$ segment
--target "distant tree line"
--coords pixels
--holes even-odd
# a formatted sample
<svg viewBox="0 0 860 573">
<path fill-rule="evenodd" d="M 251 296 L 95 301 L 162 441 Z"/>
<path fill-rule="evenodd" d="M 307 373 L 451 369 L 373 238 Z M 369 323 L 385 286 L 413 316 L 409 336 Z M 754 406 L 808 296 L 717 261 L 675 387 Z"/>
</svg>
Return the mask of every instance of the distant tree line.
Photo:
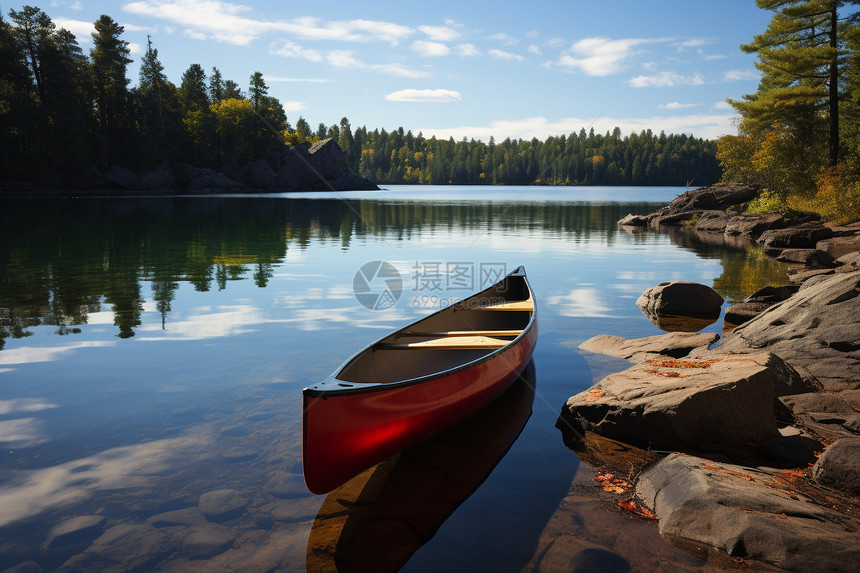
<svg viewBox="0 0 860 573">
<path fill-rule="evenodd" d="M 252 73 L 246 91 L 214 67 L 208 73 L 198 64 L 190 64 L 177 86 L 166 77 L 156 49 L 149 42 L 141 61 L 137 86 L 131 87 L 126 68 L 131 62 L 128 42 L 121 38 L 125 29 L 105 14 L 94 23 L 93 46 L 86 55 L 71 32 L 56 26 L 48 15 L 37 7 L 27 6 L 0 16 L 0 172 L 3 179 L 38 180 L 47 174 L 76 172 L 94 165 L 104 169 L 116 164 L 133 170 L 149 169 L 168 161 L 217 168 L 245 163 L 289 146 L 305 146 L 327 137 L 336 139 L 354 173 L 380 183 L 437 184 L 703 185 L 720 179 L 715 142 L 682 135 L 654 134 L 649 130 L 622 138 L 620 128 L 602 135 L 587 131 L 545 139 L 489 141 L 426 138 L 410 131 L 358 128 L 353 130 L 347 117 L 330 126 L 320 122 L 315 130 L 302 116 L 291 126 L 280 102 L 270 95 L 262 73 Z"/>
<path fill-rule="evenodd" d="M 438 184 L 657 185 L 711 184 L 720 178 L 715 142 L 684 135 L 653 134 L 649 129 L 623 138 L 619 127 L 605 134 L 596 134 L 593 130 L 539 140 L 506 139 L 497 144 L 492 136 L 489 141 L 424 138 L 420 132 L 417 136 L 401 128 L 388 134 L 385 130 L 368 131 L 363 127 L 358 129 L 344 147 L 343 136 L 340 141 L 358 174 L 379 183 Z"/>
</svg>

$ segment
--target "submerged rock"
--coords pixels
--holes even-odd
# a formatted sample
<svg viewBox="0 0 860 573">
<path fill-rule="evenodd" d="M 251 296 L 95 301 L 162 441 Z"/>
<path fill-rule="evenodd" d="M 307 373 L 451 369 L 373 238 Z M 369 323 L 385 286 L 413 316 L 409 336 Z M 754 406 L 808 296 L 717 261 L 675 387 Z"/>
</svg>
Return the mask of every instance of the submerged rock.
<svg viewBox="0 0 860 573">
<path fill-rule="evenodd" d="M 731 465 L 680 454 L 672 454 L 642 473 L 636 485 L 636 495 L 657 517 L 661 533 L 708 544 L 722 549 L 733 556 L 761 560 L 791 571 L 853 571 L 860 557 L 860 546 L 857 542 L 860 520 L 856 517 L 814 504 L 801 493 L 787 491 L 786 481 L 779 470 Z"/>
<path fill-rule="evenodd" d="M 675 332 L 666 334 L 640 338 L 628 339 L 612 335 L 598 335 L 580 344 L 578 348 L 591 352 L 622 358 L 636 362 L 664 356 L 679 358 L 686 356 L 693 350 L 698 348 L 707 347 L 719 339 L 719 335 L 715 333 L 698 333 Z"/>
</svg>

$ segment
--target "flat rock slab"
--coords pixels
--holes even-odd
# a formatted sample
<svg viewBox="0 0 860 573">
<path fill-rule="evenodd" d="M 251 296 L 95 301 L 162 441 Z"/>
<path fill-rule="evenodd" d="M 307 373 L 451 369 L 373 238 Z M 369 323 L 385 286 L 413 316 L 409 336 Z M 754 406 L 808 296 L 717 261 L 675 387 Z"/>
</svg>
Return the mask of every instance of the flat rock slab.
<svg viewBox="0 0 860 573">
<path fill-rule="evenodd" d="M 78 516 L 64 521 L 51 529 L 48 534 L 45 543 L 46 548 L 51 548 L 72 543 L 78 543 L 93 539 L 101 535 L 106 518 L 102 516 L 91 515 L 87 516 Z"/>
<path fill-rule="evenodd" d="M 719 340 L 719 335 L 715 333 L 698 333 L 674 332 L 661 335 L 640 338 L 630 339 L 612 335 L 598 335 L 580 344 L 578 348 L 591 352 L 622 358 L 636 362 L 641 362 L 653 358 L 657 358 L 661 355 L 679 358 L 686 356 L 694 349 L 708 346 Z"/>
<path fill-rule="evenodd" d="M 817 505 L 803 495 L 789 491 L 780 471 L 766 468 L 751 468 L 720 463 L 681 454 L 673 454 L 642 472 L 635 489 L 636 495 L 658 518 L 660 532 L 717 547 L 734 556 L 760 560 L 791 571 L 855 571 L 860 555 L 858 536 L 860 521 L 857 517 Z"/>
<path fill-rule="evenodd" d="M 637 446 L 671 450 L 717 447 L 735 448 L 750 443 L 763 443 L 779 435 L 773 409 L 775 395 L 788 391 L 789 387 L 803 385 L 799 375 L 773 354 L 760 353 L 698 360 L 652 360 L 606 377 L 589 389 L 570 398 L 562 409 L 558 427 L 582 434 L 589 431 Z"/>
<path fill-rule="evenodd" d="M 822 383 L 825 389 L 835 391 L 860 388 L 860 271 L 822 277 L 812 284 L 807 281 L 795 295 L 769 309 L 741 326 L 724 338 L 719 351 L 743 351 L 751 349 L 763 349 L 776 354 L 791 365 L 805 368 Z"/>
<path fill-rule="evenodd" d="M 734 217 L 728 222 L 724 230 L 725 235 L 734 236 L 740 235 L 752 239 L 757 239 L 764 231 L 785 227 L 788 223 L 783 215 L 776 214 L 742 214 Z"/>
<path fill-rule="evenodd" d="M 813 467 L 813 477 L 818 483 L 854 496 L 860 496 L 860 437 L 837 439 L 820 457 Z"/>
<path fill-rule="evenodd" d="M 816 243 L 816 248 L 836 259 L 853 252 L 860 251 L 860 234 L 853 236 L 838 236 L 821 240 Z"/>
</svg>

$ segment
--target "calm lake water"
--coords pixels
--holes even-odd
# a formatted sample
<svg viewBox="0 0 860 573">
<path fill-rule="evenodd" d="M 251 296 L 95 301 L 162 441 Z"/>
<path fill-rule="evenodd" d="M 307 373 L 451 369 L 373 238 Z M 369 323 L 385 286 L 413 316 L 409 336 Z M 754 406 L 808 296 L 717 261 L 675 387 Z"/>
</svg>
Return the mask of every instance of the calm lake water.
<svg viewBox="0 0 860 573">
<path fill-rule="evenodd" d="M 633 303 L 643 290 L 665 280 L 690 280 L 712 285 L 730 304 L 766 284 L 785 281 L 785 269 L 753 248 L 734 248 L 686 234 L 628 233 L 615 225 L 626 213 L 649 213 L 674 198 L 684 188 L 614 188 L 432 187 L 393 187 L 385 191 L 248 197 L 0 199 L 0 570 L 30 560 L 49 570 L 66 564 L 81 570 L 247 571 L 298 570 L 323 562 L 338 540 L 314 522 L 326 497 L 309 494 L 301 481 L 301 389 L 322 379 L 352 354 L 389 331 L 480 288 L 499 272 L 524 264 L 538 300 L 540 333 L 531 376 L 537 391 L 513 398 L 511 409 L 466 426 L 440 449 L 454 454 L 451 467 L 397 470 L 437 485 L 441 475 L 461 480 L 462 498 L 450 500 L 434 523 L 424 524 L 427 541 L 404 566 L 407 571 L 523 571 L 542 553 L 540 537 L 581 467 L 553 424 L 566 399 L 626 363 L 583 356 L 576 345 L 602 332 L 631 337 L 660 334 Z M 352 291 L 357 270 L 372 261 L 389 261 L 402 275 L 403 286 L 396 303 L 382 311 L 365 308 Z M 427 493 L 400 489 L 396 511 L 426 514 Z M 389 537 L 382 536 L 377 554 L 405 550 L 384 546 Z M 463 459 L 478 460 L 485 465 L 466 471 Z M 488 428 L 490 436 L 476 440 L 476 427 Z M 720 332 L 721 320 L 707 329 Z"/>
</svg>

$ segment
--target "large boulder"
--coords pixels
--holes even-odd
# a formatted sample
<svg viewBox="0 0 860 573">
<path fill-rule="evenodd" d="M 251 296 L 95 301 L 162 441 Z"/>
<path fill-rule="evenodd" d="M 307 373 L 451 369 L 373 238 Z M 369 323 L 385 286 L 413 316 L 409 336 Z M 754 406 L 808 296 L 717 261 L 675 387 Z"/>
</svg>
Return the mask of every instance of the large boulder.
<svg viewBox="0 0 860 573">
<path fill-rule="evenodd" d="M 676 315 L 709 318 L 710 317 L 716 318 L 720 314 L 723 298 L 711 288 L 699 283 L 687 281 L 660 282 L 657 286 L 648 289 L 637 299 L 636 303 L 646 315 Z"/>
<path fill-rule="evenodd" d="M 726 336 L 719 351 L 743 351 L 751 349 L 765 349 L 776 354 L 791 365 L 805 368 L 823 384 L 825 389 L 836 391 L 860 388 L 860 295 L 860 271 L 825 276 L 812 285 L 808 280 L 794 296 L 775 305 Z"/>
<path fill-rule="evenodd" d="M 613 335 L 599 335 L 591 338 L 580 344 L 578 348 L 591 352 L 622 358 L 636 362 L 640 362 L 664 356 L 679 358 L 686 356 L 693 350 L 699 348 L 706 348 L 718 340 L 720 335 L 713 333 L 698 333 L 674 332 L 661 335 L 631 339 L 627 339 Z"/>
<path fill-rule="evenodd" d="M 799 492 L 789 491 L 788 481 L 779 470 L 732 465 L 679 454 L 672 454 L 642 473 L 636 485 L 636 497 L 658 517 L 660 533 L 717 547 L 736 557 L 760 560 L 790 571 L 854 571 L 860 557 L 860 545 L 857 541 L 860 519 L 850 514 L 816 504 Z"/>
<path fill-rule="evenodd" d="M 820 457 L 813 467 L 813 478 L 821 484 L 854 496 L 860 496 L 860 437 L 840 439 L 831 445 Z"/>
<path fill-rule="evenodd" d="M 675 198 L 668 207 L 668 211 L 678 213 L 688 211 L 723 210 L 731 206 L 747 202 L 755 198 L 759 188 L 754 186 L 742 184 L 725 184 L 689 190 Z"/>
<path fill-rule="evenodd" d="M 606 377 L 589 389 L 571 397 L 562 409 L 558 427 L 581 435 L 588 431 L 638 446 L 669 450 L 723 447 L 733 448 L 750 443 L 763 443 L 779 435 L 774 414 L 774 398 L 804 387 L 800 375 L 769 352 L 694 360 L 652 360 Z"/>
</svg>

